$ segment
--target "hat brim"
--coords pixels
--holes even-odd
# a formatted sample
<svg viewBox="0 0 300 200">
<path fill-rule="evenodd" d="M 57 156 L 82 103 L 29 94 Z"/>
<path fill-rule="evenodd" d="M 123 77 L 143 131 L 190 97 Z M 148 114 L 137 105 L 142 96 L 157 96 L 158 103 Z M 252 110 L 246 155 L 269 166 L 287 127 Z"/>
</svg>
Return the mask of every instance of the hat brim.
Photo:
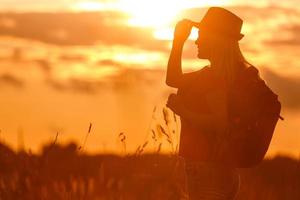
<svg viewBox="0 0 300 200">
<path fill-rule="evenodd" d="M 191 25 L 194 27 L 199 29 L 199 30 L 203 29 L 210 30 L 206 28 L 205 27 L 201 22 L 195 22 L 190 20 Z M 237 35 L 227 35 L 230 36 L 232 38 L 239 40 L 241 40 L 244 36 L 244 34 L 241 34 L 241 33 Z"/>
</svg>

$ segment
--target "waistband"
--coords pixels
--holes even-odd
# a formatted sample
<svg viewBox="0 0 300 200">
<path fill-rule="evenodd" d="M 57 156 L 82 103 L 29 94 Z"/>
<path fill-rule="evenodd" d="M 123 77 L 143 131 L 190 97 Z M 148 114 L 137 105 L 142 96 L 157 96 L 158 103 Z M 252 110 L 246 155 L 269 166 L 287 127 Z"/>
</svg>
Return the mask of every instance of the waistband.
<svg viewBox="0 0 300 200">
<path fill-rule="evenodd" d="M 234 172 L 237 168 L 233 166 L 229 165 L 225 163 L 219 162 L 202 161 L 184 161 L 186 170 L 200 168 L 210 168 L 226 170 L 234 170 Z"/>
</svg>

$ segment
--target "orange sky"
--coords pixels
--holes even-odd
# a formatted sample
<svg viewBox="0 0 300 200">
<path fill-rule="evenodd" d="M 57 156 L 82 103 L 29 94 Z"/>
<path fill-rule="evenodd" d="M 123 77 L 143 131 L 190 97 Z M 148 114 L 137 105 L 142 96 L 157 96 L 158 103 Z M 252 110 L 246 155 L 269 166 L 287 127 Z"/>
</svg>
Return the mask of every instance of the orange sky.
<svg viewBox="0 0 300 200">
<path fill-rule="evenodd" d="M 164 83 L 166 65 L 169 53 L 174 22 L 183 17 L 199 20 L 207 8 L 190 9 L 179 12 L 182 6 L 169 7 L 169 12 L 163 12 L 168 5 L 168 1 L 157 10 L 157 17 L 152 17 L 153 13 L 149 6 L 154 10 L 156 1 L 139 11 L 135 10 L 136 3 L 118 7 L 122 10 L 101 8 L 99 1 L 93 4 L 65 3 L 66 7 L 79 10 L 91 10 L 90 5 L 98 12 L 88 13 L 71 13 L 67 12 L 45 13 L 37 2 L 32 1 L 32 10 L 39 10 L 39 13 L 0 14 L 0 110 L 0 139 L 16 148 L 24 136 L 25 148 L 37 151 L 42 144 L 54 138 L 57 131 L 60 133 L 59 142 L 66 142 L 72 140 L 82 143 L 90 122 L 94 123 L 92 133 L 87 141 L 89 151 L 122 151 L 118 138 L 119 132 L 125 132 L 127 136 L 128 151 L 132 151 L 150 137 L 147 133 L 152 117 L 153 106 L 164 104 L 170 90 Z M 300 42 L 298 38 L 300 31 L 300 11 L 290 8 L 285 8 L 281 5 L 271 7 L 265 6 L 273 1 L 260 1 L 259 8 L 250 6 L 235 6 L 228 8 L 246 20 L 243 31 L 246 36 L 241 42 L 242 49 L 250 62 L 257 66 L 272 89 L 278 93 L 283 104 L 283 115 L 287 120 L 279 123 L 268 154 L 284 153 L 300 156 L 299 121 L 300 117 L 299 82 L 299 62 Z M 193 44 L 194 33 L 185 48 L 183 66 L 185 71 L 199 69 L 208 62 L 196 59 L 196 50 Z M 9 3 L 4 2 L 0 8 L 9 9 Z M 220 3 L 236 5 L 239 1 L 225 2 Z M 20 9 L 26 10 L 31 8 L 20 5 Z M 287 5 L 292 5 L 295 1 L 288 1 Z"/>
</svg>

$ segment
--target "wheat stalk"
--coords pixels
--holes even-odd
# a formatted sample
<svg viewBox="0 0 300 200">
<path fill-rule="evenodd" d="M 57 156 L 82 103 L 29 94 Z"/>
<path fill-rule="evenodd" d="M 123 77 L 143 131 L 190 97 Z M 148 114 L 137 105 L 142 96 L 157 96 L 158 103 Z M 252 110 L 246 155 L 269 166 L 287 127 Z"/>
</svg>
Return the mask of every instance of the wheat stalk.
<svg viewBox="0 0 300 200">
<path fill-rule="evenodd" d="M 162 145 L 162 143 L 160 143 L 157 150 L 157 153 L 160 153 Z"/>
<path fill-rule="evenodd" d="M 123 149 L 125 155 L 126 153 L 126 136 L 122 131 L 119 135 L 120 140 L 123 145 Z"/>
<path fill-rule="evenodd" d="M 91 132 L 92 126 L 92 122 L 91 124 L 90 122 L 89 127 L 84 139 L 83 145 L 78 148 L 78 149 L 83 151 L 85 147 L 87 140 Z"/>
</svg>

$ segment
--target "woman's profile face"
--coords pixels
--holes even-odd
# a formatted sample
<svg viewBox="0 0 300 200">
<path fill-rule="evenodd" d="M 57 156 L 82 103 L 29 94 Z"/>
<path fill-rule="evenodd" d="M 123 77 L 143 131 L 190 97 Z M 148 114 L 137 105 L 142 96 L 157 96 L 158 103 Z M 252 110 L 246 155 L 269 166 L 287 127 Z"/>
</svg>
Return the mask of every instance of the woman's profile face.
<svg viewBox="0 0 300 200">
<path fill-rule="evenodd" d="M 205 31 L 200 31 L 199 29 L 198 36 L 198 37 L 194 44 L 196 44 L 198 49 L 198 53 L 197 57 L 201 59 L 209 59 L 210 57 L 210 53 L 213 47 L 214 48 L 216 45 L 217 41 L 217 37 L 213 33 Z"/>
</svg>

